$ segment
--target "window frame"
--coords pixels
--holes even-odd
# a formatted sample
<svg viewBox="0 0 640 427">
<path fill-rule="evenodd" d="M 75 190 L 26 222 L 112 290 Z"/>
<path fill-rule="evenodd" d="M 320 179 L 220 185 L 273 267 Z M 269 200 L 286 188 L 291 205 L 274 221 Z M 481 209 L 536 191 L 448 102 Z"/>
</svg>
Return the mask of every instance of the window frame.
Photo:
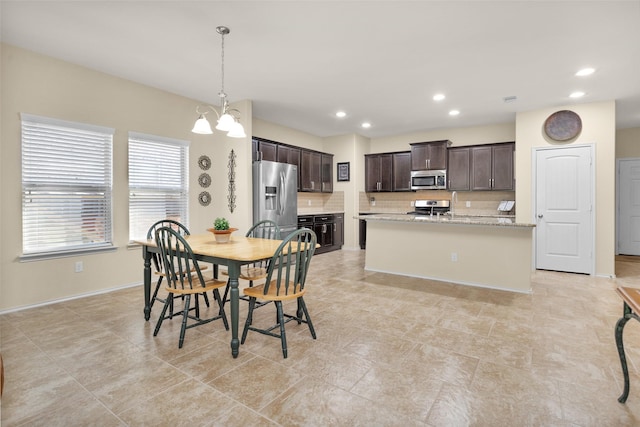
<svg viewBox="0 0 640 427">
<path fill-rule="evenodd" d="M 21 220 L 22 252 L 18 260 L 26 261 L 73 256 L 81 254 L 115 250 L 113 227 L 113 137 L 115 129 L 107 127 L 29 114 L 21 113 Z M 41 224 L 46 221 L 52 222 L 52 218 L 60 220 L 49 235 L 43 238 L 41 229 L 47 231 Z M 99 224 L 98 233 L 89 231 L 93 222 Z M 96 241 L 89 239 L 96 236 L 101 237 Z M 66 227 L 72 232 L 63 232 Z M 84 155 L 78 159 L 79 151 Z M 70 177 L 80 183 L 71 182 Z M 56 194 L 66 196 L 60 199 Z M 91 146 L 96 149 L 86 151 Z M 56 246 L 56 241 L 63 243 Z M 95 195 L 101 196 L 96 200 Z"/>
<path fill-rule="evenodd" d="M 135 245 L 135 240 L 141 240 L 145 239 L 149 227 L 158 220 L 169 218 L 177 220 L 188 228 L 189 224 L 189 141 L 131 131 L 128 134 L 128 146 L 127 150 L 128 166 L 128 195 L 129 211 L 128 215 L 129 227 L 129 246 Z M 148 216 L 142 212 L 139 206 L 134 206 L 134 198 L 136 190 L 139 193 L 146 193 L 144 197 L 153 198 L 163 193 L 178 200 L 178 207 L 166 199 L 164 206 L 157 204 L 150 209 L 164 209 L 166 215 Z M 159 162 L 171 160 L 165 156 L 159 158 L 156 154 L 158 149 L 163 149 L 179 150 L 173 157 L 176 161 L 179 157 L 180 181 L 179 185 L 175 180 L 176 164 L 171 164 L 169 168 L 173 173 L 173 180 L 169 180 L 171 175 L 165 170 L 162 174 L 158 174 Z M 132 158 L 132 148 L 138 152 L 146 150 L 151 151 L 141 158 Z M 172 216 L 166 214 L 173 206 L 178 215 Z M 147 217 L 143 222 L 136 224 L 140 219 L 135 216 Z M 147 203 L 158 203 L 157 199 Z M 146 170 L 136 168 L 145 166 Z M 156 180 L 151 176 L 156 174 Z M 162 182 L 157 181 L 161 176 Z M 148 175 L 140 175 L 148 172 Z"/>
</svg>

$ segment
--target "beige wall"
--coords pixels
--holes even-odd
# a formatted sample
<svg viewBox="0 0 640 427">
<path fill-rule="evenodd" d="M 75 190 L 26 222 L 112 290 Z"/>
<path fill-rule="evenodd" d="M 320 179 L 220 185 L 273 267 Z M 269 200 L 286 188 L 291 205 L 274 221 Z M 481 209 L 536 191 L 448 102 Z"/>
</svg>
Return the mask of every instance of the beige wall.
<svg viewBox="0 0 640 427">
<path fill-rule="evenodd" d="M 623 158 L 640 158 L 640 128 L 630 128 L 628 129 L 623 129 L 616 131 L 616 159 Z"/>
<path fill-rule="evenodd" d="M 128 211 L 127 132 L 134 131 L 190 141 L 190 229 L 194 232 L 204 231 L 217 216 L 226 216 L 234 226 L 246 231 L 251 223 L 251 195 L 250 139 L 231 139 L 219 133 L 205 136 L 192 134 L 190 130 L 196 118 L 195 109 L 198 102 L 7 45 L 1 45 L 2 128 L 1 175 L 2 188 L 1 192 L 0 287 L 0 311 L 140 283 L 142 279 L 141 248 L 128 248 Z M 21 191 L 20 112 L 115 128 L 113 151 L 114 160 L 113 197 L 114 252 L 22 263 L 18 259 L 21 254 Z M 197 158 L 204 153 L 212 158 L 211 174 L 213 183 L 210 189 L 213 201 L 209 207 L 201 207 L 196 200 L 199 192 Z M 237 206 L 232 214 L 227 207 L 227 162 L 232 148 L 237 156 L 236 186 Z M 247 134 L 251 136 L 251 102 L 244 101 L 233 105 L 240 110 Z M 84 272 L 74 273 L 74 261 L 83 261 Z"/>
<path fill-rule="evenodd" d="M 388 137 L 372 139 L 370 143 L 370 153 L 377 153 L 410 150 L 410 143 L 443 140 L 450 140 L 453 146 L 461 146 L 502 142 L 515 141 L 515 123 L 506 123 L 501 124 L 460 128 L 453 128 L 434 130 Z"/>
<path fill-rule="evenodd" d="M 227 138 L 218 132 L 208 136 L 191 134 L 190 130 L 196 117 L 195 110 L 198 101 L 185 98 L 10 46 L 1 45 L 1 104 L 0 186 L 0 311 L 140 283 L 142 279 L 140 249 L 128 246 L 127 131 L 135 131 L 191 141 L 190 152 L 190 227 L 194 232 L 206 230 L 216 216 L 225 216 L 244 233 L 252 222 L 251 199 L 251 137 L 241 140 Z M 116 128 L 114 150 L 114 252 L 24 263 L 18 261 L 21 251 L 21 196 L 19 186 L 6 183 L 20 183 L 20 116 L 22 112 Z M 364 154 L 379 152 L 408 150 L 411 142 L 448 139 L 456 146 L 516 140 L 516 178 L 519 220 L 526 222 L 531 218 L 531 148 L 549 144 L 541 135 L 541 124 L 556 108 L 518 114 L 515 123 L 421 132 L 372 140 L 356 134 L 329 138 L 322 138 L 252 118 L 251 101 L 241 101 L 233 105 L 240 110 L 247 134 L 335 154 L 334 162 L 350 161 L 351 181 L 338 183 L 334 178 L 335 192 L 344 194 L 345 224 L 345 249 L 357 248 L 358 228 L 352 214 L 357 214 L 360 193 L 364 187 Z M 576 143 L 596 143 L 598 186 L 597 215 L 597 274 L 613 273 L 614 205 L 614 157 L 640 157 L 638 150 L 640 129 L 621 130 L 614 136 L 615 108 L 612 102 L 571 106 L 583 119 L 584 129 Z M 196 201 L 199 192 L 197 159 L 202 153 L 212 158 L 212 204 L 205 209 Z M 232 214 L 227 207 L 227 162 L 232 148 L 236 155 L 236 208 Z M 74 273 L 74 264 L 78 259 L 84 262 L 84 273 Z M 619 153 L 614 151 L 614 137 L 618 137 Z"/>
<path fill-rule="evenodd" d="M 595 145 L 595 173 L 596 177 L 595 224 L 595 274 L 601 276 L 613 276 L 615 271 L 615 139 L 615 101 L 602 102 L 550 108 L 516 114 L 516 188 L 517 222 L 535 223 L 533 208 L 532 181 L 532 158 L 535 148 L 541 147 L 591 144 Z M 577 113 L 581 118 L 583 127 L 581 132 L 575 139 L 565 143 L 558 143 L 550 140 L 543 134 L 543 125 L 548 116 L 555 112 L 564 109 L 569 109 Z"/>
</svg>

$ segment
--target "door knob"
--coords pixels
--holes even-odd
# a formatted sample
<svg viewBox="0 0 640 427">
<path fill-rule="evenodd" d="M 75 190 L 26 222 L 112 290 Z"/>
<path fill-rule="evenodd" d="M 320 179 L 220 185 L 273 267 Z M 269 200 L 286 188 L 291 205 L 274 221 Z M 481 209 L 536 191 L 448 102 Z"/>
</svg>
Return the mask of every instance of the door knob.
<svg viewBox="0 0 640 427">
<path fill-rule="evenodd" d="M 543 214 L 538 214 L 538 218 L 543 218 Z"/>
</svg>

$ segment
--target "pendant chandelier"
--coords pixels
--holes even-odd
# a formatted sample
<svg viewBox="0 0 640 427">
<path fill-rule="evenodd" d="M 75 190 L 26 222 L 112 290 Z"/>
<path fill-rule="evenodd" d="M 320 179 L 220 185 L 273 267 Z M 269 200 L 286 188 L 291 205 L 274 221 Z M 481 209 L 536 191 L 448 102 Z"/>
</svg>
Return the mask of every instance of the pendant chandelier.
<svg viewBox="0 0 640 427">
<path fill-rule="evenodd" d="M 221 35 L 222 41 L 221 57 L 222 77 L 221 89 L 218 95 L 221 99 L 221 111 L 220 115 L 213 106 L 207 105 L 205 111 L 201 111 L 200 106 L 196 107 L 196 111 L 199 116 L 191 132 L 199 134 L 212 134 L 213 132 L 210 123 L 205 116 L 212 111 L 216 114 L 218 118 L 217 122 L 216 129 L 222 131 L 227 132 L 227 136 L 235 138 L 245 138 L 246 134 L 242 125 L 239 121 L 240 115 L 240 110 L 229 108 L 227 99 L 227 95 L 224 90 L 224 36 L 230 33 L 230 28 L 223 26 L 217 26 L 216 31 Z"/>
</svg>

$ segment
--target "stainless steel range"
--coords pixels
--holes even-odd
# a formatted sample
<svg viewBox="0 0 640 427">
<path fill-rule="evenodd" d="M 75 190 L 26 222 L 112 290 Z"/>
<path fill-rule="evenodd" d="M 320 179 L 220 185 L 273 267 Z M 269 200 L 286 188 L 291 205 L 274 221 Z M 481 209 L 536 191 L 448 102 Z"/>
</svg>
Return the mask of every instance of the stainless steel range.
<svg viewBox="0 0 640 427">
<path fill-rule="evenodd" d="M 450 208 L 450 200 L 415 200 L 415 210 L 413 211 L 407 212 L 407 214 L 416 215 L 432 215 L 445 214 L 449 212 Z"/>
</svg>

